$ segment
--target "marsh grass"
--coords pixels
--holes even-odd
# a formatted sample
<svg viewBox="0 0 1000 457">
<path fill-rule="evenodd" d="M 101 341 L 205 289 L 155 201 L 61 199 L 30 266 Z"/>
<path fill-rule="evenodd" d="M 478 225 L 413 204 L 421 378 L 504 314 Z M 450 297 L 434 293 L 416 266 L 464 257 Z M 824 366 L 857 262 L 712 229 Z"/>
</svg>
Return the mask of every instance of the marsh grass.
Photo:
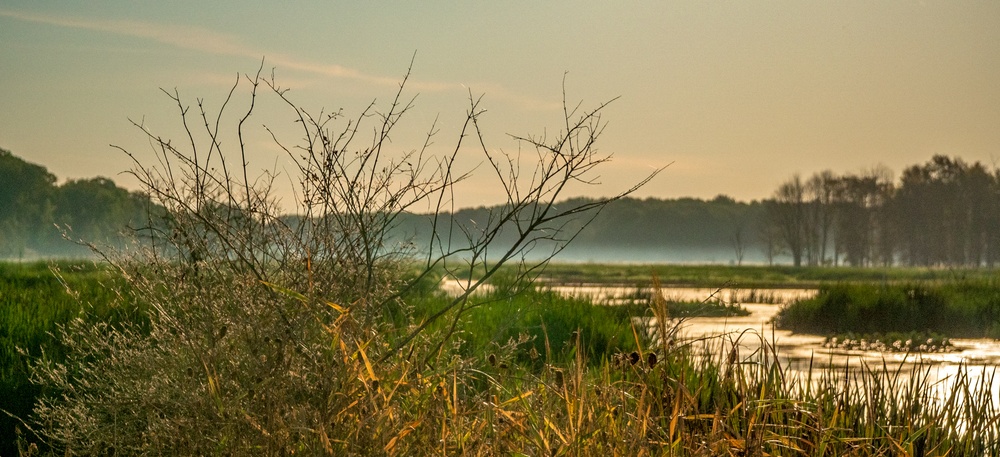
<svg viewBox="0 0 1000 457">
<path fill-rule="evenodd" d="M 0 263 L 0 342 L 0 368 L 6 377 L 23 368 L 17 348 L 27 348 L 30 355 L 37 356 L 43 348 L 52 351 L 58 350 L 51 333 L 58 324 L 84 313 L 112 323 L 134 319 L 135 306 L 125 307 L 111 306 L 120 279 L 106 269 L 93 264 L 81 263 L 66 263 L 54 264 L 38 263 L 24 264 Z"/>
<path fill-rule="evenodd" d="M 615 352 L 635 350 L 635 342 L 626 310 L 603 306 L 581 297 L 564 297 L 553 291 L 532 288 L 514 297 L 495 296 L 486 298 L 492 302 L 472 310 L 463 325 L 463 340 L 474 348 L 485 348 L 498 342 L 521 341 L 528 354 L 543 354 L 550 360 L 564 362 L 573 357 L 576 352 L 582 350 L 587 358 L 597 360 Z M 532 360 L 531 356 L 525 359 L 522 352 L 521 362 Z"/>
<path fill-rule="evenodd" d="M 933 332 L 951 337 L 1000 338 L 1000 285 L 994 278 L 936 283 L 930 282 L 891 284 L 838 284 L 823 286 L 815 298 L 796 301 L 784 307 L 775 318 L 778 327 L 799 332 L 823 334 L 839 334 L 843 333 L 870 334 L 885 332 Z"/>
<path fill-rule="evenodd" d="M 648 285 L 650 275 L 654 274 L 663 279 L 665 285 L 675 285 L 695 287 L 717 287 L 727 283 L 742 288 L 813 288 L 833 282 L 870 283 L 936 282 L 942 283 L 969 280 L 987 280 L 995 276 L 992 269 L 914 268 L 807 267 L 742 265 L 679 265 L 657 264 L 597 264 L 557 263 L 548 266 L 543 280 L 560 284 L 611 284 L 644 287 Z"/>
</svg>

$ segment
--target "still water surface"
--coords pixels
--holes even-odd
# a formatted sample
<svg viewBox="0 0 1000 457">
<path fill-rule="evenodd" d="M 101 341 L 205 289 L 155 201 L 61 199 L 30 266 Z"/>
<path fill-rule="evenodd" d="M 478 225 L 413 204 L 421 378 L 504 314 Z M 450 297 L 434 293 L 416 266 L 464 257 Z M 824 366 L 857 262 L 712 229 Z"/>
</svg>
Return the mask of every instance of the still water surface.
<svg viewBox="0 0 1000 457">
<path fill-rule="evenodd" d="M 734 343 L 738 346 L 741 360 L 752 362 L 763 340 L 772 345 L 788 376 L 792 379 L 808 380 L 810 368 L 814 379 L 825 367 L 836 373 L 858 373 L 864 365 L 873 371 L 894 374 L 901 386 L 910 381 L 913 376 L 919 376 L 929 385 L 933 386 L 933 395 L 942 400 L 955 393 L 964 394 L 954 388 L 957 382 L 990 391 L 994 406 L 1000 407 L 1000 379 L 995 375 L 997 366 L 1000 362 L 1000 342 L 989 339 L 951 339 L 956 351 L 943 353 L 899 353 L 823 348 L 825 337 L 811 334 L 795 334 L 787 330 L 775 329 L 770 322 L 783 305 L 797 299 L 814 296 L 817 291 L 804 289 L 757 290 L 759 296 L 777 297 L 774 304 L 752 303 L 740 303 L 751 313 L 747 316 L 720 318 L 690 318 L 680 324 L 680 341 L 721 338 L 730 344 Z M 688 288 L 666 288 L 663 292 L 665 297 L 692 300 L 703 300 L 716 291 Z M 739 297 L 738 291 L 724 291 L 720 295 L 728 302 L 733 294 Z M 850 375 L 851 382 L 864 382 Z M 595 292 L 579 290 L 575 293 L 591 293 Z"/>
<path fill-rule="evenodd" d="M 699 317 L 687 319 L 681 323 L 679 334 L 681 343 L 723 338 L 724 344 L 737 344 L 742 361 L 753 363 L 755 351 L 760 351 L 762 340 L 772 345 L 788 376 L 794 379 L 806 379 L 811 365 L 814 378 L 824 367 L 845 373 L 858 372 L 862 366 L 897 373 L 899 382 L 907 382 L 914 375 L 925 377 L 926 382 L 933 385 L 939 397 L 948 396 L 960 376 L 967 376 L 970 386 L 981 385 L 990 391 L 996 405 L 1000 400 L 1000 378 L 994 375 L 1000 360 L 1000 342 L 988 339 L 951 339 L 957 351 L 944 353 L 889 353 L 823 348 L 824 336 L 800 334 L 774 328 L 770 322 L 784 304 L 816 295 L 815 289 L 758 289 L 753 291 L 757 297 L 767 297 L 771 303 L 743 303 L 739 298 L 748 296 L 749 290 L 676 287 L 663 287 L 662 292 L 667 300 L 696 301 L 718 298 L 729 303 L 738 302 L 751 313 L 747 316 L 714 318 Z M 597 300 L 613 304 L 616 299 L 636 292 L 636 288 L 582 285 L 578 286 L 553 286 L 552 289 L 564 295 L 589 296 Z M 446 281 L 443 285 L 447 290 L 460 291 L 459 283 Z"/>
</svg>

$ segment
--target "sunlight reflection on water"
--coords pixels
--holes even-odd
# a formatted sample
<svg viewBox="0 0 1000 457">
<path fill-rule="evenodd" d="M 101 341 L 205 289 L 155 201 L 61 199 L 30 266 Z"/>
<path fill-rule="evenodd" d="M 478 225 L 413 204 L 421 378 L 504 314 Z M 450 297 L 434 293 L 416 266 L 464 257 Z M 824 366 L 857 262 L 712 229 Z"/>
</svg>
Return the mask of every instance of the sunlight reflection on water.
<svg viewBox="0 0 1000 457">
<path fill-rule="evenodd" d="M 891 353 L 823 348 L 824 336 L 795 333 L 774 328 L 771 321 L 785 303 L 816 295 L 816 289 L 758 289 L 754 291 L 758 297 L 766 297 L 775 304 L 743 303 L 738 298 L 747 296 L 748 290 L 675 287 L 665 287 L 661 290 L 666 299 L 680 301 L 700 301 L 718 298 L 729 303 L 738 302 L 751 313 L 747 316 L 711 318 L 706 317 L 690 318 L 682 322 L 679 335 L 682 342 L 721 338 L 730 343 L 737 343 L 742 360 L 753 360 L 755 352 L 761 350 L 761 342 L 765 341 L 773 346 L 787 376 L 803 380 L 809 378 L 811 368 L 814 381 L 824 371 L 829 375 L 844 373 L 844 379 L 849 378 L 866 366 L 873 370 L 896 375 L 896 383 L 908 383 L 913 376 L 924 377 L 926 383 L 934 386 L 933 396 L 943 400 L 950 394 L 965 395 L 953 388 L 965 376 L 968 386 L 989 390 L 995 406 L 1000 406 L 1000 379 L 994 375 L 1000 360 L 1000 342 L 988 339 L 951 339 L 956 351 L 943 353 Z M 620 298 L 637 292 L 635 287 L 585 286 L 553 286 L 553 290 L 568 296 L 588 296 L 598 301 L 613 303 Z M 445 281 L 441 286 L 454 293 L 462 290 L 457 281 Z"/>
<path fill-rule="evenodd" d="M 762 340 L 772 345 L 788 376 L 801 381 L 810 378 L 810 369 L 815 386 L 821 373 L 836 376 L 840 373 L 851 382 L 864 382 L 855 376 L 865 367 L 875 372 L 894 378 L 895 386 L 906 386 L 915 377 L 932 387 L 929 393 L 939 401 L 948 401 L 949 396 L 956 395 L 955 401 L 960 403 L 965 395 L 975 395 L 977 391 L 989 393 L 995 407 L 1000 407 L 1000 380 L 996 375 L 996 367 L 1000 360 L 1000 343 L 990 339 L 951 339 L 956 351 L 939 353 L 899 353 L 834 349 L 822 347 L 826 337 L 807 334 L 796 334 L 786 330 L 775 329 L 770 322 L 784 304 L 765 304 L 743 303 L 743 307 L 750 311 L 749 316 L 714 318 L 691 318 L 684 321 L 680 329 L 681 341 L 720 337 L 738 344 L 742 360 L 754 360 L 755 351 L 760 351 Z M 816 291 L 795 291 L 791 299 L 810 296 Z M 955 389 L 955 385 L 968 385 L 974 392 Z"/>
</svg>

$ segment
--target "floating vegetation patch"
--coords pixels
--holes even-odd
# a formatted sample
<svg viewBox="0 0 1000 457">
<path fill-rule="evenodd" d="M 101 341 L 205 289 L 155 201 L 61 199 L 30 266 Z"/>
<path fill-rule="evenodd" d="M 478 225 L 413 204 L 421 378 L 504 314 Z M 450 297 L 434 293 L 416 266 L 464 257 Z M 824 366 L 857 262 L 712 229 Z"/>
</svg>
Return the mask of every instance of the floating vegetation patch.
<svg viewBox="0 0 1000 457">
<path fill-rule="evenodd" d="M 878 333 L 861 335 L 845 334 L 827 337 L 823 344 L 824 348 L 832 349 L 900 353 L 939 353 L 956 352 L 960 350 L 954 346 L 948 338 L 938 334 L 919 333 L 915 332 L 907 333 L 892 332 L 885 334 Z"/>
</svg>

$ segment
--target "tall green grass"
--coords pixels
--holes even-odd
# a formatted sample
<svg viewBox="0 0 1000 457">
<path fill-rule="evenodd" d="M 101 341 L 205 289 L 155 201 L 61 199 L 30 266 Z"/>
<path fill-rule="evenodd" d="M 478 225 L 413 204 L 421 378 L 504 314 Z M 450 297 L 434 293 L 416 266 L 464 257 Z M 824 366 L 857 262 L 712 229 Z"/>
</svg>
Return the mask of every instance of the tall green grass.
<svg viewBox="0 0 1000 457">
<path fill-rule="evenodd" d="M 65 349 L 54 336 L 59 326 L 78 316 L 85 316 L 92 321 L 106 322 L 115 325 L 123 321 L 140 322 L 146 319 L 145 310 L 122 299 L 118 294 L 123 290 L 121 279 L 104 267 L 91 263 L 62 263 L 0 263 L 0 409 L 24 419 L 29 416 L 34 400 L 40 393 L 39 388 L 29 382 L 28 362 L 38 358 L 44 353 L 55 360 L 62 360 Z M 11 438 L 0 441 L 0 455 L 11 455 L 15 453 L 12 437 L 18 421 L 7 414 L 0 413 L 0 436 Z"/>
<path fill-rule="evenodd" d="M 587 358 L 598 360 L 617 352 L 635 350 L 635 341 L 630 317 L 642 315 L 644 308 L 605 306 L 587 297 L 568 297 L 546 288 L 529 284 L 507 284 L 501 278 L 486 292 L 472 297 L 467 310 L 461 318 L 458 337 L 460 352 L 465 355 L 486 357 L 510 351 L 518 363 L 540 364 L 545 360 L 562 362 L 573 358 L 577 350 L 583 350 Z M 417 306 L 415 315 L 418 320 L 442 305 L 449 298 L 441 294 L 425 294 L 410 297 L 410 302 Z M 442 329 L 450 324 L 443 321 L 437 328 Z M 516 346 L 519 350 L 511 352 L 511 346 Z M 577 347 L 579 334 L 582 344 Z"/>
</svg>

